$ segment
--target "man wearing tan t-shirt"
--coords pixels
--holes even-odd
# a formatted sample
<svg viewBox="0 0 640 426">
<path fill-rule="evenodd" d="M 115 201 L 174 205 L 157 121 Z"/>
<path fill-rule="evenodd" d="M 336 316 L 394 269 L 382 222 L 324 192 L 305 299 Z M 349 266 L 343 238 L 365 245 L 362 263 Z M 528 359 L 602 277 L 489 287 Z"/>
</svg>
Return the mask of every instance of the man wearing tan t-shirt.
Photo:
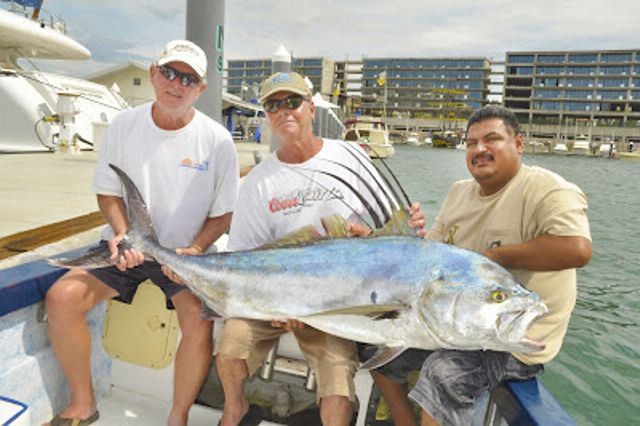
<svg viewBox="0 0 640 426">
<path fill-rule="evenodd" d="M 592 256 L 586 197 L 578 187 L 552 172 L 541 168 L 523 165 L 521 160 L 525 145 L 515 115 L 504 107 L 487 106 L 475 111 L 468 121 L 466 142 L 467 148 L 466 158 L 467 168 L 474 178 L 457 182 L 452 186 L 427 237 L 481 253 L 510 270 L 523 286 L 538 293 L 549 309 L 549 314 L 535 321 L 529 330 L 528 337 L 545 342 L 545 350 L 529 354 L 486 351 L 466 351 L 442 350 L 418 353 L 411 351 L 403 362 L 402 357 L 372 373 L 391 409 L 396 425 L 410 425 L 416 422 L 406 395 L 406 373 L 410 367 L 415 368 L 417 359 L 425 358 L 419 378 L 409 397 L 422 407 L 422 424 L 470 424 L 475 400 L 483 391 L 491 389 L 505 379 L 529 379 L 543 370 L 542 365 L 553 359 L 560 349 L 576 299 L 576 268 L 586 265 Z"/>
</svg>

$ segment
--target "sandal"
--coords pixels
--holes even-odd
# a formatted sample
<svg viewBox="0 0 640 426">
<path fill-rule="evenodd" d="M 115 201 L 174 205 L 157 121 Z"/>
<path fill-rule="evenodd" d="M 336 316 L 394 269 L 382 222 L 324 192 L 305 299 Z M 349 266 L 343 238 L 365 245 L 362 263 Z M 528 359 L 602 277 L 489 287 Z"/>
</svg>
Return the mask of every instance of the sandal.
<svg viewBox="0 0 640 426">
<path fill-rule="evenodd" d="M 260 406 L 254 404 L 250 404 L 249 408 L 246 414 L 242 418 L 238 424 L 238 426 L 257 426 L 262 420 L 262 410 Z M 219 421 L 218 426 L 221 425 Z"/>
<path fill-rule="evenodd" d="M 95 422 L 99 419 L 99 412 L 96 410 L 91 416 L 85 419 L 69 418 L 62 418 L 59 414 L 55 415 L 53 419 L 49 423 L 50 426 L 87 426 Z"/>
</svg>

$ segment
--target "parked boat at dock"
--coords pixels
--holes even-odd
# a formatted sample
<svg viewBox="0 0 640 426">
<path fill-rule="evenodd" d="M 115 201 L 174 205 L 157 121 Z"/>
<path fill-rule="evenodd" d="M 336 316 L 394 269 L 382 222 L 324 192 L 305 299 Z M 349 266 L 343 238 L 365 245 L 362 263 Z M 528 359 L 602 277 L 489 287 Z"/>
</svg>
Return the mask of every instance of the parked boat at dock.
<svg viewBox="0 0 640 426">
<path fill-rule="evenodd" d="M 569 155 L 569 151 L 566 144 L 561 142 L 560 143 L 556 143 L 553 149 L 553 153 L 555 154 L 562 155 Z"/>
<path fill-rule="evenodd" d="M 92 147 L 99 144 L 106 127 L 117 113 L 128 106 L 117 92 L 102 85 L 79 79 L 61 75 L 23 69 L 17 62 L 18 58 L 71 59 L 87 59 L 91 54 L 86 48 L 64 34 L 64 28 L 61 24 L 51 27 L 0 8 L 0 104 L 0 152 L 44 152 L 58 149 L 75 151 Z"/>
<path fill-rule="evenodd" d="M 431 137 L 432 141 L 432 146 L 436 148 L 455 148 L 461 141 L 461 136 L 456 132 L 450 130 L 446 130 L 442 132 L 433 132 Z"/>
<path fill-rule="evenodd" d="M 343 138 L 346 141 L 359 144 L 371 158 L 387 158 L 393 156 L 395 152 L 393 145 L 389 142 L 389 132 L 387 126 L 381 120 L 371 117 L 361 116 L 345 121 L 345 132 Z"/>
<path fill-rule="evenodd" d="M 575 155 L 590 155 L 591 149 L 591 145 L 592 141 L 588 136 L 584 135 L 580 135 L 575 137 L 572 147 L 572 153 Z"/>
</svg>

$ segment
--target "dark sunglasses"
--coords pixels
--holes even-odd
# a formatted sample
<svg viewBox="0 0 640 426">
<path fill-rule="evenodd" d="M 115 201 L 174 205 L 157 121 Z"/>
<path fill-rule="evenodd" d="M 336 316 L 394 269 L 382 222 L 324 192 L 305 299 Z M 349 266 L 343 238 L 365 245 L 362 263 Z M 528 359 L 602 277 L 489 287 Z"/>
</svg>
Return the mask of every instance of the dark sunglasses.
<svg viewBox="0 0 640 426">
<path fill-rule="evenodd" d="M 157 67 L 160 72 L 167 80 L 172 81 L 179 77 L 180 84 L 184 87 L 191 87 L 200 84 L 201 80 L 196 76 L 191 74 L 185 73 L 180 72 L 169 66 L 165 65 L 162 65 Z"/>
<path fill-rule="evenodd" d="M 268 100 L 263 103 L 263 107 L 265 111 L 270 113 L 274 113 L 278 111 L 283 104 L 286 108 L 290 110 L 297 109 L 305 99 L 304 97 L 300 95 L 294 94 L 282 99 L 272 99 Z"/>
</svg>

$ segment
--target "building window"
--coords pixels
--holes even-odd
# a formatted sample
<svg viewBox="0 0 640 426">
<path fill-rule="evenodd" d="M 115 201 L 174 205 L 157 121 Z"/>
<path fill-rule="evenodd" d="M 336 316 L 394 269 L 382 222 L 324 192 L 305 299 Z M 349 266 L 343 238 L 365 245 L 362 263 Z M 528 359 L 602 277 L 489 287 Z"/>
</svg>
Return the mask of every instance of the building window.
<svg viewBox="0 0 640 426">
<path fill-rule="evenodd" d="M 626 75 L 630 73 L 630 67 L 614 66 L 601 66 L 600 69 L 601 73 L 605 75 Z"/>
<path fill-rule="evenodd" d="M 508 62 L 513 63 L 533 63 L 534 61 L 534 56 L 532 55 L 509 55 L 508 60 Z"/>
<path fill-rule="evenodd" d="M 539 55 L 537 60 L 541 63 L 562 63 L 564 60 L 564 55 Z"/>
<path fill-rule="evenodd" d="M 567 91 L 566 93 L 566 97 L 572 99 L 591 99 L 593 94 L 592 91 L 576 90 L 574 91 Z"/>
<path fill-rule="evenodd" d="M 609 53 L 607 54 L 603 53 L 601 57 L 603 62 L 609 63 L 618 62 L 631 62 L 632 58 L 632 57 L 631 53 Z"/>
<path fill-rule="evenodd" d="M 569 54 L 569 62 L 572 63 L 593 63 L 597 62 L 597 54 Z"/>
<path fill-rule="evenodd" d="M 136 86 L 141 86 L 141 78 L 137 77 L 136 77 L 134 78 L 133 79 L 133 85 Z"/>
</svg>

